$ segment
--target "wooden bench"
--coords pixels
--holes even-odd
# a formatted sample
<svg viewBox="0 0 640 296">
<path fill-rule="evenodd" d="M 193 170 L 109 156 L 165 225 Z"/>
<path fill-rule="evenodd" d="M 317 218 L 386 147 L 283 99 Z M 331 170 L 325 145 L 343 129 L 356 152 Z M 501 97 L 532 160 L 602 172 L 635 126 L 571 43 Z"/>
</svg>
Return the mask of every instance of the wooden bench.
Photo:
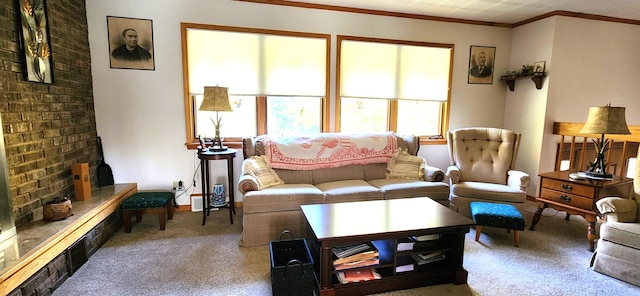
<svg viewBox="0 0 640 296">
<path fill-rule="evenodd" d="M 174 195 L 172 192 L 137 192 L 129 197 L 121 204 L 124 227 L 126 233 L 131 233 L 131 213 L 135 214 L 137 223 L 142 220 L 142 215 L 145 210 L 156 210 L 158 215 L 159 220 L 160 230 L 164 230 L 166 225 L 167 215 L 169 220 L 173 219 Z"/>
</svg>

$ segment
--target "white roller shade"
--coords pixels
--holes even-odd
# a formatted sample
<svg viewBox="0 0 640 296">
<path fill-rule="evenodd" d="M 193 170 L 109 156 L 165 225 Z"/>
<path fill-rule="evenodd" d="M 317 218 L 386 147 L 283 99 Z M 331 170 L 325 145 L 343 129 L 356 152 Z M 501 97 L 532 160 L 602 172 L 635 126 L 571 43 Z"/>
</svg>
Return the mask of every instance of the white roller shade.
<svg viewBox="0 0 640 296">
<path fill-rule="evenodd" d="M 346 40 L 342 40 L 340 58 L 340 92 L 342 97 L 353 97 L 391 99 L 406 99 L 417 100 L 446 101 L 448 97 L 450 64 L 452 52 L 451 48 L 381 43 Z"/>
<path fill-rule="evenodd" d="M 190 93 L 199 94 L 203 92 L 204 86 L 213 86 L 218 85 L 228 87 L 231 95 L 297 96 L 311 96 L 324 97 L 326 93 L 326 77 L 327 65 L 326 60 L 327 40 L 323 38 L 299 37 L 198 29 L 197 29 L 187 29 L 187 43 L 189 86 Z"/>
</svg>

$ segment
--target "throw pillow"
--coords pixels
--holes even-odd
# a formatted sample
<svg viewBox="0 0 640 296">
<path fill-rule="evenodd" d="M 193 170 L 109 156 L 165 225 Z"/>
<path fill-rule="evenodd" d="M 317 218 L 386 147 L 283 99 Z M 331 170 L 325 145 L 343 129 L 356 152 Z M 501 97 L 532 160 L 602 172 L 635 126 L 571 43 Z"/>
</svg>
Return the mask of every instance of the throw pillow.
<svg viewBox="0 0 640 296">
<path fill-rule="evenodd" d="M 386 174 L 386 178 L 391 179 L 408 179 L 417 180 L 424 179 L 424 169 L 426 165 L 426 160 L 421 157 L 409 154 L 406 149 L 398 149 L 388 163 L 387 168 L 389 172 Z"/>
<path fill-rule="evenodd" d="M 260 189 L 262 189 L 277 185 L 284 184 L 284 181 L 280 179 L 276 172 L 270 167 L 264 157 L 265 156 L 253 156 L 244 162 L 244 172 L 256 178 Z"/>
</svg>

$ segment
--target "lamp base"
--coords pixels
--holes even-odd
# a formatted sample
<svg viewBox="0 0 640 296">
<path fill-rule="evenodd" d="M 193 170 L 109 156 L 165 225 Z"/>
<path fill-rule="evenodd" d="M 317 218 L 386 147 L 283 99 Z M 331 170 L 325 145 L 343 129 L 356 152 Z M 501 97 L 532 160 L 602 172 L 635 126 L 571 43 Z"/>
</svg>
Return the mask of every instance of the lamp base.
<svg viewBox="0 0 640 296">
<path fill-rule="evenodd" d="M 224 151 L 228 150 L 228 147 L 225 146 L 219 147 L 210 146 L 208 149 L 209 151 L 218 152 Z"/>
<path fill-rule="evenodd" d="M 613 179 L 613 175 L 612 174 L 604 173 L 586 172 L 584 172 L 580 174 L 587 178 L 601 180 L 608 180 Z"/>
<path fill-rule="evenodd" d="M 219 136 L 219 131 L 217 127 L 216 129 L 216 135 L 213 140 L 212 144 L 213 145 L 209 147 L 209 151 L 218 152 L 225 151 L 228 149 L 227 147 L 223 145 L 222 140 Z"/>
</svg>

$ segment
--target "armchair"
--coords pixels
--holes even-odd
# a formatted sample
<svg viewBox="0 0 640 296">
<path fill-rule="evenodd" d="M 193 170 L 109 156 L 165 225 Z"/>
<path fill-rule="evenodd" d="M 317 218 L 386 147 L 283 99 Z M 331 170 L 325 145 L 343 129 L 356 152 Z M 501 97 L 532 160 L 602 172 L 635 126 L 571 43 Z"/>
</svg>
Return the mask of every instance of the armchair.
<svg viewBox="0 0 640 296">
<path fill-rule="evenodd" d="M 640 251 L 640 161 L 636 160 L 634 179 L 634 192 L 631 192 L 631 199 L 619 197 L 608 197 L 601 199 L 596 202 L 597 209 L 601 213 L 601 217 L 604 222 L 600 225 L 600 237 L 597 242 L 597 246 L 595 251 L 592 256 L 591 264 L 591 268 L 598 272 L 621 280 L 637 286 L 640 286 Z M 637 159 L 640 159 L 640 152 L 639 150 Z"/>
<path fill-rule="evenodd" d="M 447 132 L 447 136 L 450 159 L 450 165 L 446 172 L 450 182 L 450 208 L 467 217 L 471 217 L 470 202 L 477 201 L 512 204 L 524 215 L 524 208 L 526 196 L 526 189 L 530 181 L 529 175 L 525 172 L 514 170 L 521 134 L 509 130 L 496 128 L 465 128 Z"/>
</svg>

